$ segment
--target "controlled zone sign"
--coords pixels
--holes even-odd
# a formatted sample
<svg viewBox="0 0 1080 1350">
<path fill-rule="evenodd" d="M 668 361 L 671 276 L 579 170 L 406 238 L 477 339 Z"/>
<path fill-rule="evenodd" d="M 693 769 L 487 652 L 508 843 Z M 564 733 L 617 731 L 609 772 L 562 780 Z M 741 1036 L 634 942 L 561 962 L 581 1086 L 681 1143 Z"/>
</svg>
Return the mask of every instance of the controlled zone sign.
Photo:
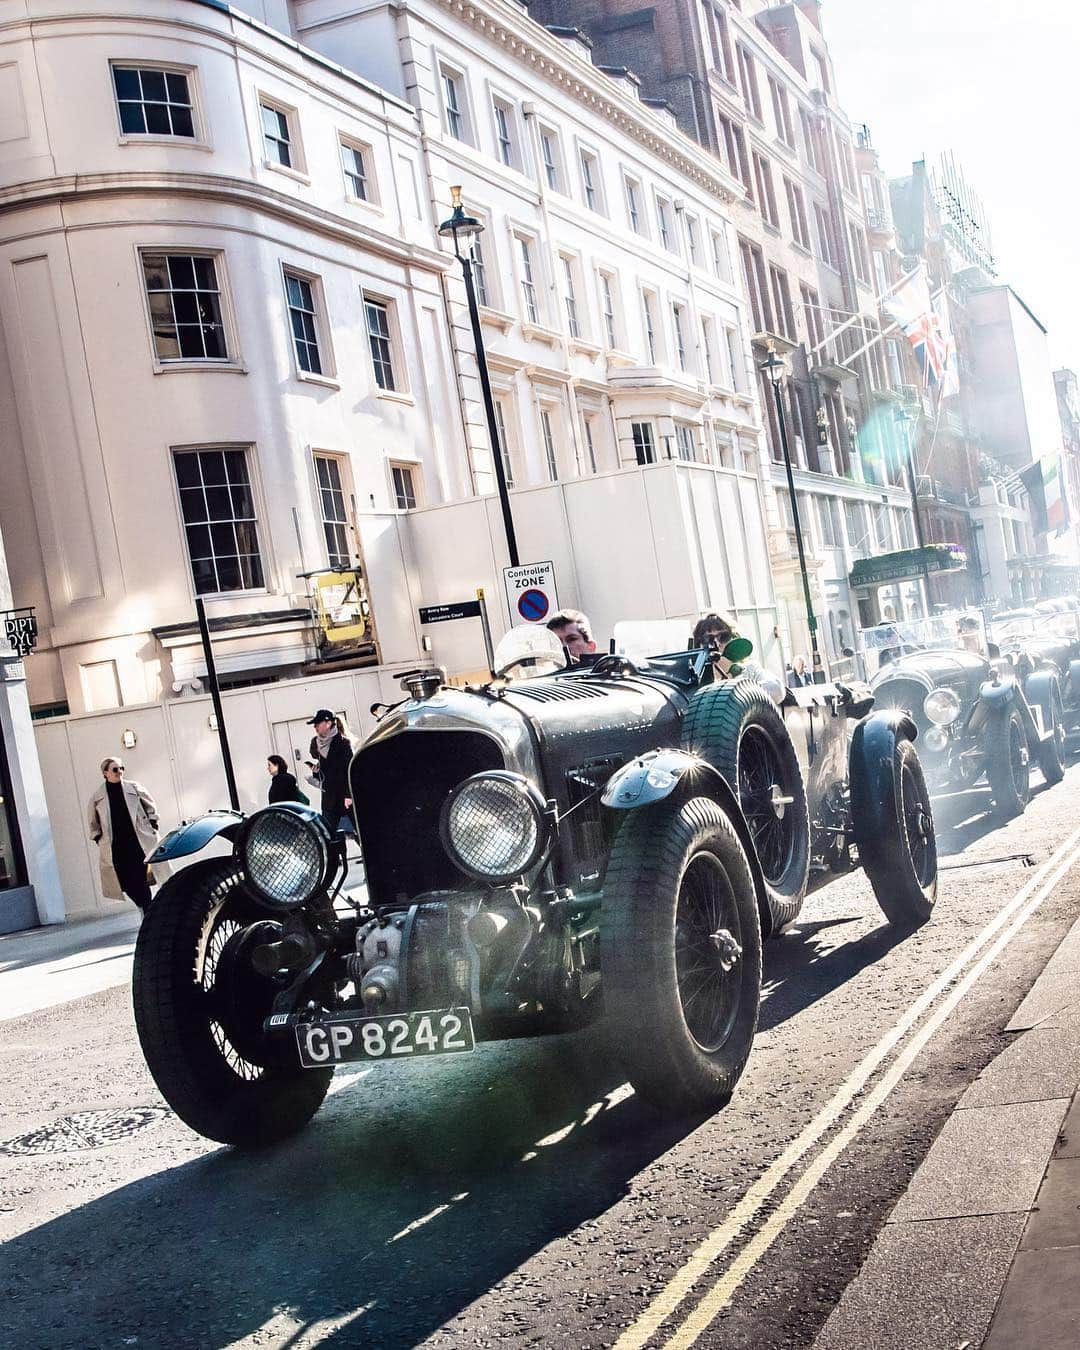
<svg viewBox="0 0 1080 1350">
<path fill-rule="evenodd" d="M 546 561 L 503 569 L 507 600 L 511 623 L 515 625 L 524 623 L 543 624 L 558 610 L 558 603 L 553 562 Z"/>
</svg>

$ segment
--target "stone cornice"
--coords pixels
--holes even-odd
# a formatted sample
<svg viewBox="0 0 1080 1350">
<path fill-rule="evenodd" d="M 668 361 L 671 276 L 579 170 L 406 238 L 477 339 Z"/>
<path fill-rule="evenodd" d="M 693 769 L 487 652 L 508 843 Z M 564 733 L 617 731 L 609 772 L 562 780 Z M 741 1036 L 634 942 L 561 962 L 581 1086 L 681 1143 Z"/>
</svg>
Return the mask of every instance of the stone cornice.
<svg viewBox="0 0 1080 1350">
<path fill-rule="evenodd" d="M 712 194 L 729 203 L 745 195 L 742 188 L 711 155 L 682 132 L 671 127 L 620 89 L 617 82 L 571 51 L 541 25 L 504 3 L 488 3 L 484 0 L 434 0 L 457 19 L 506 49 L 514 59 L 525 62 L 546 78 Z M 409 0 L 402 0 L 399 9 L 409 12 Z"/>
<path fill-rule="evenodd" d="M 173 196 L 226 202 L 282 221 L 402 264 L 412 264 L 440 274 L 451 269 L 455 260 L 451 254 L 402 241 L 397 238 L 248 180 L 215 174 L 163 173 L 106 173 L 69 175 L 31 181 L 0 189 L 0 217 L 22 208 L 56 205 L 95 198 L 126 196 Z M 31 232 L 42 233 L 40 225 Z"/>
</svg>

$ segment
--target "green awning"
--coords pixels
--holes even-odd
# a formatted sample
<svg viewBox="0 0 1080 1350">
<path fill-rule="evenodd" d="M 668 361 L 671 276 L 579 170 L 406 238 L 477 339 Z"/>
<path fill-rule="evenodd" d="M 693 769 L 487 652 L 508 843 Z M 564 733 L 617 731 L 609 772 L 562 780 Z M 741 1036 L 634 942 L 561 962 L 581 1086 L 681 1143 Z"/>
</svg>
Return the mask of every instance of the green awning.
<svg viewBox="0 0 1080 1350">
<path fill-rule="evenodd" d="M 924 570 L 937 573 L 961 570 L 967 566 L 967 555 L 956 545 L 933 544 L 920 548 L 901 550 L 856 560 L 849 576 L 849 583 L 853 586 L 881 585 L 898 581 L 916 580 L 922 577 Z"/>
</svg>

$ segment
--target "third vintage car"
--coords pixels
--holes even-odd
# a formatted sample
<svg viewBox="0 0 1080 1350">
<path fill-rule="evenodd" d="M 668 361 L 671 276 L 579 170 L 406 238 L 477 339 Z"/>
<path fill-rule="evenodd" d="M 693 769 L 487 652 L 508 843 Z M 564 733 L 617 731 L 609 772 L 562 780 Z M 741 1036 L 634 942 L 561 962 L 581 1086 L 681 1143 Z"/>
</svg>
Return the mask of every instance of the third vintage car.
<svg viewBox="0 0 1080 1350">
<path fill-rule="evenodd" d="M 875 656 L 880 665 L 870 681 L 878 705 L 907 713 L 919 729 L 921 758 L 932 789 L 940 791 L 973 786 L 984 779 L 988 782 L 996 814 L 1006 820 L 1023 812 L 1029 799 L 1031 766 L 1037 765 L 1050 785 L 1062 781 L 1065 763 L 1063 686 L 1059 669 L 1053 662 L 1034 659 L 1022 649 L 1001 652 L 986 636 L 980 613 L 972 611 L 936 615 L 932 618 L 880 625 L 861 633 L 862 646 L 871 664 Z"/>
<path fill-rule="evenodd" d="M 249 815 L 210 813 L 165 839 L 154 859 L 189 857 L 214 839 L 231 842 L 231 854 L 195 860 L 169 878 L 145 918 L 135 956 L 134 999 L 139 1040 L 158 1087 L 181 1118 L 207 1137 L 242 1146 L 282 1137 L 302 1127 L 320 1106 L 337 1063 L 468 1052 L 481 1040 L 565 1032 L 596 1022 L 634 1088 L 663 1112 L 712 1111 L 727 1101 L 750 1055 L 761 993 L 762 939 L 793 922 L 809 889 L 861 861 L 888 920 L 906 929 L 928 919 L 937 895 L 937 856 L 930 802 L 907 714 L 873 712 L 868 688 L 824 684 L 787 692 L 782 707 L 738 669 L 751 644 L 740 638 L 720 652 L 682 650 L 651 656 L 615 652 L 586 667 L 563 667 L 561 649 L 545 629 L 512 632 L 497 666 L 504 675 L 460 689 L 435 668 L 404 675 L 405 699 L 388 709 L 351 761 L 351 793 L 366 865 L 366 891 L 344 889 L 339 852 L 316 811 L 295 803 L 278 803 Z"/>
</svg>

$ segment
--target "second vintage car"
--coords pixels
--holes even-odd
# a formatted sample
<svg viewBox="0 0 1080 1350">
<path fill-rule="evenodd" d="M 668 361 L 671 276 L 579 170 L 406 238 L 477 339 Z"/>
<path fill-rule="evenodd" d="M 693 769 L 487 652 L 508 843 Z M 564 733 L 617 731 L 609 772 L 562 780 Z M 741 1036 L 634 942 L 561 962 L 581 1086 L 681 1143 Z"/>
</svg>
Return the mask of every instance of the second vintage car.
<svg viewBox="0 0 1080 1350">
<path fill-rule="evenodd" d="M 878 706 L 907 713 L 919 729 L 922 760 L 930 785 L 936 792 L 973 786 L 986 778 L 997 816 L 1007 820 L 1023 812 L 1029 799 L 1031 766 L 1037 764 L 1049 785 L 1059 783 L 1064 775 L 1064 704 L 1060 674 L 1054 663 L 1032 659 L 1023 649 L 1003 653 L 987 641 L 978 612 L 957 612 L 881 626 L 861 632 L 862 645 L 869 658 L 876 653 L 881 663 L 870 683 Z"/>
<path fill-rule="evenodd" d="M 646 659 L 613 653 L 586 667 L 561 668 L 561 649 L 544 629 L 509 636 L 529 646 L 499 668 L 546 661 L 550 671 L 456 689 L 434 668 L 404 676 L 405 700 L 387 711 L 353 758 L 349 782 L 366 865 L 366 896 L 348 903 L 331 838 L 315 811 L 289 802 L 247 816 L 216 812 L 165 839 L 156 857 L 178 859 L 219 837 L 232 841 L 232 856 L 199 859 L 172 875 L 146 916 L 135 953 L 134 1004 L 142 1051 L 165 1098 L 191 1127 L 214 1140 L 249 1145 L 295 1132 L 317 1111 L 337 1063 L 471 1051 L 478 1040 L 564 1032 L 597 1020 L 634 1088 L 665 1112 L 702 1112 L 724 1104 L 743 1071 L 754 1038 L 761 990 L 762 939 L 795 920 L 808 888 L 851 866 L 857 854 L 890 921 L 909 928 L 928 919 L 937 895 L 937 863 L 932 811 L 907 716 L 871 712 L 869 691 L 824 684 L 789 692 L 781 709 L 757 683 L 735 676 L 751 645 L 739 638 L 721 653 L 683 650 Z"/>
</svg>

